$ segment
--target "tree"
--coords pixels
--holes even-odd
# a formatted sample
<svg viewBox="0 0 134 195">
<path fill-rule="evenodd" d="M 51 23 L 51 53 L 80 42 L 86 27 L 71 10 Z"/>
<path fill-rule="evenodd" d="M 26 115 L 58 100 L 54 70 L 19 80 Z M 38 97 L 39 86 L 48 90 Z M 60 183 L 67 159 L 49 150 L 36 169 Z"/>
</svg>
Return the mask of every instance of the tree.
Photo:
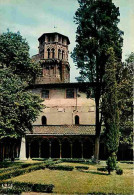
<svg viewBox="0 0 134 195">
<path fill-rule="evenodd" d="M 11 69 L 13 73 L 18 75 L 24 80 L 30 81 L 34 81 L 35 77 L 39 72 L 40 74 L 40 68 L 39 64 L 35 63 L 34 64 L 30 58 L 29 51 L 29 46 L 25 39 L 21 36 L 19 32 L 15 33 L 11 32 L 8 30 L 7 32 L 0 35 L 0 58 L 1 68 L 5 68 L 3 67 L 10 68 L 10 71 Z"/>
<path fill-rule="evenodd" d="M 41 104 L 42 100 L 36 95 L 26 90 L 26 83 L 21 80 L 18 76 L 13 74 L 10 69 L 0 69 L 0 121 L 0 138 L 11 137 L 17 138 L 25 134 L 27 130 L 28 131 L 32 130 L 32 124 L 36 119 L 42 107 Z"/>
<path fill-rule="evenodd" d="M 107 62 L 108 58 L 107 53 L 108 48 L 112 47 L 116 56 L 117 61 L 121 61 L 122 51 L 122 46 L 123 40 L 122 38 L 123 32 L 119 30 L 118 26 L 119 18 L 119 9 L 112 2 L 112 0 L 78 0 L 79 7 L 75 14 L 75 23 L 78 24 L 76 38 L 76 46 L 74 49 L 72 56 L 77 66 L 80 70 L 81 77 L 84 81 L 88 81 L 96 84 L 96 87 L 92 88 L 94 94 L 96 106 L 96 127 L 95 150 L 95 158 L 97 163 L 99 156 L 99 145 L 100 135 L 101 129 L 102 119 L 99 112 L 100 100 L 101 96 L 103 93 L 103 77 L 105 73 L 105 66 Z"/>
<path fill-rule="evenodd" d="M 117 76 L 116 78 L 117 72 L 117 64 L 114 53 L 113 48 L 109 48 L 108 53 L 107 51 L 108 56 L 108 60 L 105 67 L 104 83 L 105 87 L 105 91 L 102 96 L 102 109 L 103 119 L 106 130 L 106 148 L 107 146 L 108 156 L 109 156 L 107 162 L 109 175 L 110 173 L 110 172 L 116 168 L 116 155 L 118 150 L 119 142 L 119 108 L 118 95 L 118 91 Z"/>
<path fill-rule="evenodd" d="M 122 66 L 120 70 L 120 74 L 118 88 L 119 99 L 120 113 L 120 143 L 123 144 L 131 146 L 134 144 L 132 143 L 133 137 L 133 107 L 132 109 L 133 101 L 133 75 L 134 57 L 134 53 L 132 52 L 128 57 L 125 62 Z"/>
<path fill-rule="evenodd" d="M 37 95 L 33 94 L 32 92 L 28 91 L 28 87 L 30 83 L 34 80 L 33 77 L 35 78 L 36 74 L 40 71 L 39 65 L 32 62 L 29 56 L 29 47 L 26 41 L 22 37 L 19 33 L 13 33 L 8 31 L 7 33 L 3 33 L 0 37 L 0 139 L 6 138 L 10 138 L 10 140 L 15 140 L 13 139 L 23 136 L 28 131 L 32 131 L 32 124 L 36 119 L 40 112 L 43 107 L 41 103 L 42 99 Z"/>
</svg>

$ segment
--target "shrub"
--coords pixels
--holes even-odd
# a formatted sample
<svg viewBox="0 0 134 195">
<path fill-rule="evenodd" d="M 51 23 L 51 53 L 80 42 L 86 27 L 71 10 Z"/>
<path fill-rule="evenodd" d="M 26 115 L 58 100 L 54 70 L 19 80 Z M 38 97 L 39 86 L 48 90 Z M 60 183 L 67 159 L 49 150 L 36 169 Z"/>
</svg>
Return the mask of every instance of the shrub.
<svg viewBox="0 0 134 195">
<path fill-rule="evenodd" d="M 106 163 L 107 163 L 107 168 L 109 175 L 111 172 L 111 171 L 115 170 L 116 166 L 116 159 L 117 159 L 116 155 L 112 154 L 108 159 Z"/>
<path fill-rule="evenodd" d="M 75 168 L 72 166 L 62 166 L 60 165 L 56 166 L 53 165 L 48 167 L 50 170 L 60 170 L 71 171 Z"/>
<path fill-rule="evenodd" d="M 90 168 L 87 166 L 75 166 L 76 169 L 80 169 L 87 170 Z"/>
<path fill-rule="evenodd" d="M 85 162 L 85 160 L 83 159 L 62 159 L 62 162 L 73 162 L 77 163 L 81 162 Z"/>
<path fill-rule="evenodd" d="M 123 169 L 119 168 L 117 169 L 116 170 L 116 174 L 121 175 L 123 174 Z"/>
<path fill-rule="evenodd" d="M 96 164 L 91 161 L 92 160 L 87 159 L 89 160 L 81 159 L 72 159 L 69 158 L 65 159 L 61 159 L 61 162 L 68 162 L 75 163 L 88 164 Z"/>
<path fill-rule="evenodd" d="M 29 167 L 22 169 L 13 170 L 13 171 L 0 175 L 0 180 L 4 180 L 14 177 L 27 173 L 32 171 L 41 169 L 45 169 L 45 164 L 40 164 L 38 165 L 34 165 L 33 167 L 33 165 Z"/>
<path fill-rule="evenodd" d="M 105 167 L 100 167 L 102 168 L 97 168 L 98 171 L 101 171 L 106 172 L 107 170 L 107 168 Z"/>
<path fill-rule="evenodd" d="M 0 185 L 0 192 L 6 192 L 6 190 L 9 194 L 11 193 L 15 194 L 13 193 L 18 192 L 17 194 L 21 192 L 26 192 L 27 190 L 27 192 L 31 191 L 36 192 L 52 192 L 54 187 L 54 185 L 52 184 L 37 184 L 22 182 L 1 182 Z M 2 184 L 5 184 L 3 183 L 8 184 L 12 184 L 12 188 L 10 189 L 4 189 L 2 188 Z"/>
</svg>

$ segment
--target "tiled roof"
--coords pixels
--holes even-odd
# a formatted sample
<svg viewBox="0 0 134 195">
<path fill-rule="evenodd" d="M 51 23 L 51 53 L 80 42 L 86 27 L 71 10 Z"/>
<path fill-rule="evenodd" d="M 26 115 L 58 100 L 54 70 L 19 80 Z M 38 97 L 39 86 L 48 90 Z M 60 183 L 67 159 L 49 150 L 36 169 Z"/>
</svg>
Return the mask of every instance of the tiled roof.
<svg viewBox="0 0 134 195">
<path fill-rule="evenodd" d="M 38 126 L 33 126 L 33 132 L 31 133 L 26 133 L 29 134 L 34 134 L 51 135 L 95 135 L 95 126 L 87 125 L 54 125 L 50 126 L 52 125 L 46 126 L 40 126 L 36 125 Z"/>
</svg>

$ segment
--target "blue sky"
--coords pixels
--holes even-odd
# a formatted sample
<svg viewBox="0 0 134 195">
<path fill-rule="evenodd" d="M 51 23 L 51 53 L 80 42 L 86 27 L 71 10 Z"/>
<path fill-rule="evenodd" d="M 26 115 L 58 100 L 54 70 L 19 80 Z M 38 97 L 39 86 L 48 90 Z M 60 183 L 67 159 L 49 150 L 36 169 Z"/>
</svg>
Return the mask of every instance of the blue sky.
<svg viewBox="0 0 134 195">
<path fill-rule="evenodd" d="M 0 33 L 6 32 L 7 28 L 14 32 L 20 31 L 21 35 L 27 40 L 30 46 L 30 54 L 31 56 L 38 53 L 38 39 L 43 33 L 48 32 L 54 32 L 56 31 L 65 35 L 69 37 L 71 43 L 69 47 L 69 51 L 71 52 L 75 45 L 75 34 L 77 26 L 73 21 L 74 14 L 78 7 L 77 0 L 0 0 Z M 120 7 L 120 23 L 119 25 L 120 29 L 124 31 L 124 37 L 123 56 L 123 60 L 127 57 L 125 56 L 129 54 L 133 51 L 134 52 L 134 11 L 134 0 L 113 0 L 116 6 Z M 75 81 L 75 77 L 78 76 L 78 71 L 75 66 L 72 59 L 69 56 L 69 60 L 71 67 L 71 82 Z"/>
</svg>

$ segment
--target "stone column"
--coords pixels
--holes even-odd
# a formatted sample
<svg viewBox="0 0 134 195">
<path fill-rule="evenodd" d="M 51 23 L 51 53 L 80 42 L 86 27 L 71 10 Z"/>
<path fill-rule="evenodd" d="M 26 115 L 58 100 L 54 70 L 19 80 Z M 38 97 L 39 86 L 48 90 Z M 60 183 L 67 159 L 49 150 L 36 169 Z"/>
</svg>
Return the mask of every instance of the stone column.
<svg viewBox="0 0 134 195">
<path fill-rule="evenodd" d="M 18 159 L 19 157 L 19 150 L 18 145 L 16 149 L 17 157 Z"/>
<path fill-rule="evenodd" d="M 71 149 L 71 160 L 73 156 L 72 154 L 73 154 L 72 148 L 73 150 L 73 145 L 74 144 L 70 143 Z"/>
<path fill-rule="evenodd" d="M 39 142 L 39 158 L 41 158 L 41 142 Z"/>
<path fill-rule="evenodd" d="M 28 157 L 29 161 L 31 158 L 31 142 L 28 143 L 29 148 L 27 149 L 29 149 L 28 154 L 29 152 Z"/>
<path fill-rule="evenodd" d="M 82 152 L 82 160 L 83 158 L 83 142 L 81 142 L 81 146 Z"/>
<path fill-rule="evenodd" d="M 49 157 L 51 160 L 51 141 L 49 141 Z"/>
<path fill-rule="evenodd" d="M 62 143 L 60 142 L 59 146 L 60 144 L 60 160 L 62 157 Z"/>
<path fill-rule="evenodd" d="M 27 160 L 26 155 L 26 142 L 25 137 L 22 137 L 21 142 L 20 152 L 20 156 L 19 159 L 22 160 Z"/>
</svg>

